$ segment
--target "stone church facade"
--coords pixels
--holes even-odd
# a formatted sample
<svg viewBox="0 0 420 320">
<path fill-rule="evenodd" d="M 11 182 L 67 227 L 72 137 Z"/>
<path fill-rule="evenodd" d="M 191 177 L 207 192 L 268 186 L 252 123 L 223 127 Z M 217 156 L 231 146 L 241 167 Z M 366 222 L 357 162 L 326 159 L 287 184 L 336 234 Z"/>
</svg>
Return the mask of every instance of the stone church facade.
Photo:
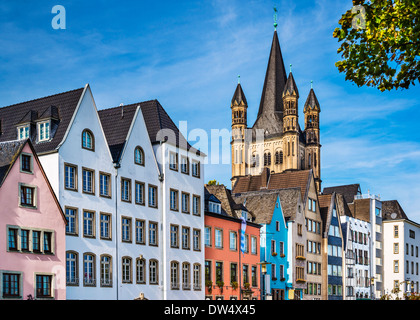
<svg viewBox="0 0 420 320">
<path fill-rule="evenodd" d="M 239 177 L 260 175 L 264 167 L 268 168 L 271 173 L 279 173 L 292 170 L 305 170 L 312 169 L 318 193 L 321 191 L 320 152 L 321 146 L 319 121 L 320 105 L 312 87 L 303 106 L 304 130 L 299 126 L 299 93 L 291 69 L 287 77 L 278 37 L 276 30 L 273 36 L 271 49 L 257 118 L 252 127 L 248 127 L 247 120 L 248 104 L 240 82 L 237 86 L 231 102 L 232 120 L 232 139 L 231 144 L 232 166 L 232 188 Z"/>
</svg>

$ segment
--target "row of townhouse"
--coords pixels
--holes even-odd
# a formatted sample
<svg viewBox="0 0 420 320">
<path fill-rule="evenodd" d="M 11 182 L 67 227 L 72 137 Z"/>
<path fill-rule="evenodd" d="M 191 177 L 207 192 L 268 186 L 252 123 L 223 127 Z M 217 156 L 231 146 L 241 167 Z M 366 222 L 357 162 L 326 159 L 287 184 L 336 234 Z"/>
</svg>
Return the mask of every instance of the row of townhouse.
<svg viewBox="0 0 420 320">
<path fill-rule="evenodd" d="M 50 187 L 48 190 L 34 181 L 28 184 L 32 189 L 19 192 L 19 197 L 33 199 L 35 209 L 12 202 L 19 210 L 10 210 L 12 223 L 2 216 L 1 250 L 8 252 L 0 262 L 1 288 L 17 288 L 11 298 L 41 297 L 22 285 L 40 273 L 47 276 L 41 284 L 31 282 L 34 288 L 45 287 L 50 289 L 44 298 L 71 299 L 133 299 L 140 296 L 150 299 L 204 299 L 204 259 L 203 236 L 204 223 L 203 160 L 205 155 L 190 146 L 157 100 L 153 100 L 109 109 L 97 110 L 90 86 L 79 89 L 6 107 L 0 109 L 1 131 L 0 140 L 6 144 L 27 141 L 33 150 L 33 156 Z M 41 231 L 40 247 L 49 243 L 48 256 L 30 255 L 21 243 L 35 243 L 36 232 L 29 232 L 29 241 L 21 230 L 35 230 L 44 222 L 47 232 Z M 52 252 L 58 259 L 35 271 L 25 269 L 28 259 L 51 259 Z M 169 240 L 174 224 L 182 231 L 182 247 L 173 246 Z M 55 211 L 57 217 L 64 218 L 64 223 L 48 227 L 49 211 Z M 28 211 L 38 213 L 35 220 L 19 219 L 19 212 Z M 48 193 L 57 200 L 56 207 L 45 199 Z M 2 161 L 11 163 L 9 153 L 1 153 Z M 8 197 L 7 188 L 1 187 L 2 196 Z M 19 243 L 18 249 L 12 248 L 15 242 Z M 23 178 L 18 185 L 27 184 Z M 2 299 L 11 296 L 4 292 Z"/>
</svg>

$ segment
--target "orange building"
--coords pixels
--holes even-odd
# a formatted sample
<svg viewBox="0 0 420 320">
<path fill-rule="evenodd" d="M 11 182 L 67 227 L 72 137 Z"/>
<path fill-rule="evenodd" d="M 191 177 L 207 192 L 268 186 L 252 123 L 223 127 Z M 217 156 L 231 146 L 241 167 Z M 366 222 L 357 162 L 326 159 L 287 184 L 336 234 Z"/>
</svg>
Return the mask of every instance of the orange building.
<svg viewBox="0 0 420 320">
<path fill-rule="evenodd" d="M 205 289 L 206 299 L 217 300 L 259 300 L 261 295 L 260 288 L 260 225 L 252 222 L 255 218 L 246 209 L 242 204 L 236 204 L 227 188 L 222 185 L 205 186 L 205 232 L 204 236 L 205 248 Z M 241 236 L 243 222 L 242 217 L 246 220 L 244 236 Z"/>
</svg>

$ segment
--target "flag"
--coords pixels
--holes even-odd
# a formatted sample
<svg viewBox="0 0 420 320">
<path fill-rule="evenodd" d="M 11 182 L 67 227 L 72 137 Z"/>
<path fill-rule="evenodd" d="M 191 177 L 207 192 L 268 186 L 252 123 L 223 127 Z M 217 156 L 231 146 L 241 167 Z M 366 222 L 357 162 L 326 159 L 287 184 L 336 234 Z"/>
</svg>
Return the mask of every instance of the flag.
<svg viewBox="0 0 420 320">
<path fill-rule="evenodd" d="M 244 217 L 241 217 L 241 249 L 242 253 L 244 253 L 246 248 L 245 247 L 246 243 L 245 236 L 246 225 L 246 221 Z"/>
</svg>

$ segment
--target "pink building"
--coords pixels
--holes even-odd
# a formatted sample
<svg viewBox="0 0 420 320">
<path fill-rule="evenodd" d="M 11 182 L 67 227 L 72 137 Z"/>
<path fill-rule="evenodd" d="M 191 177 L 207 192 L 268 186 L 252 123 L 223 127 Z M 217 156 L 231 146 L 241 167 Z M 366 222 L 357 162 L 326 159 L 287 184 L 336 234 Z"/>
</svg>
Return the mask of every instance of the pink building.
<svg viewBox="0 0 420 320">
<path fill-rule="evenodd" d="M 37 157 L 30 140 L 0 142 L 0 299 L 66 299 L 65 244 L 65 231 L 66 221 L 65 216 Z"/>
</svg>

